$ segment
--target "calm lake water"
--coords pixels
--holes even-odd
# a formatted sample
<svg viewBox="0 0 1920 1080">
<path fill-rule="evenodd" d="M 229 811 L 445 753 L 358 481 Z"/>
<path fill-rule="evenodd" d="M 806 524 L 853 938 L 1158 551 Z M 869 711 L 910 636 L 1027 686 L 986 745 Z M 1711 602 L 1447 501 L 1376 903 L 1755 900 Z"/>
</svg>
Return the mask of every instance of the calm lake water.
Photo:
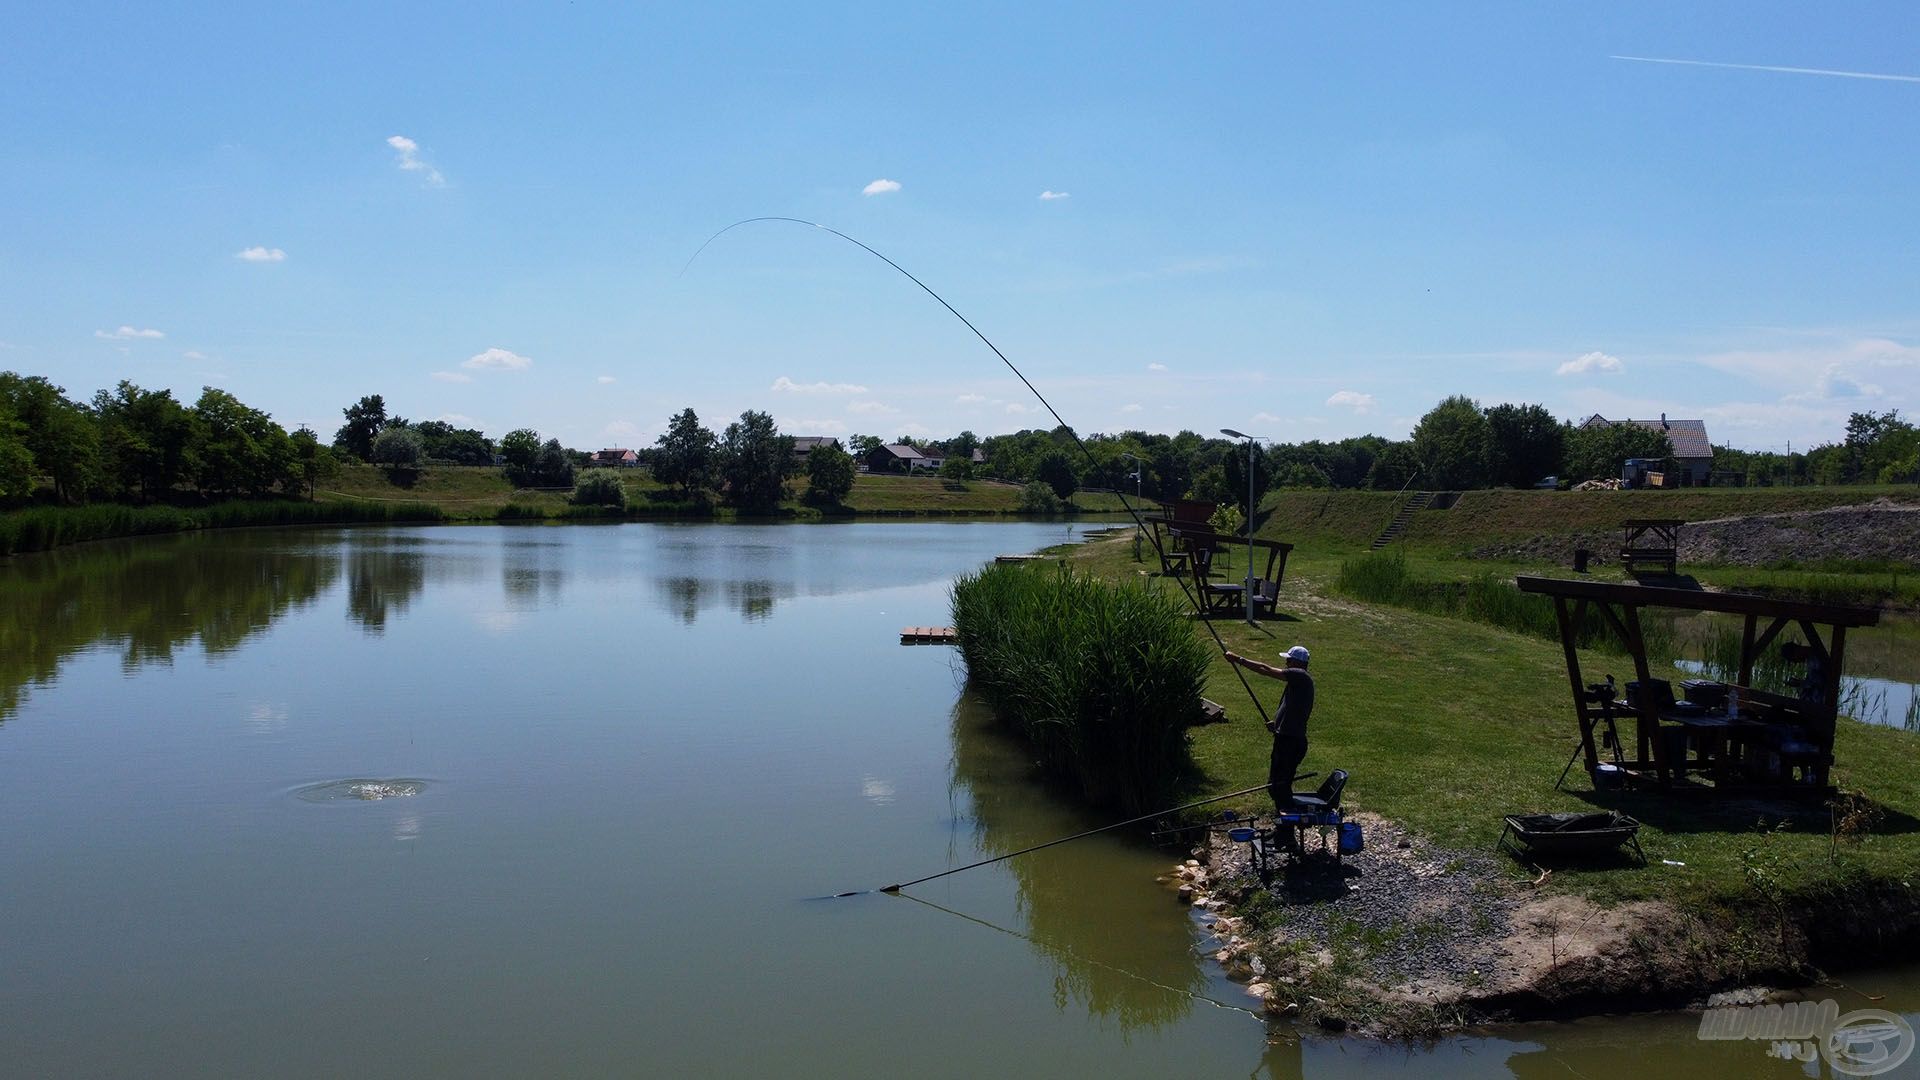
<svg viewBox="0 0 1920 1080">
<path fill-rule="evenodd" d="M 1028 523 L 794 524 L 247 531 L 98 545 L 0 563 L 0 896 L 0 1075 L 118 1076 L 916 1075 L 1155 1076 L 1812 1075 L 1753 1046 L 1699 1043 L 1687 1015 L 1530 1026 L 1406 1049 L 1267 1028 L 1208 960 L 1194 922 L 1152 880 L 1172 856 L 1103 837 L 915 887 L 912 897 L 811 898 L 915 877 L 1098 824 L 1045 794 L 963 691 L 953 649 L 897 645 L 900 626 L 945 623 L 948 581 L 994 555 L 1067 540 L 1074 527 Z M 1909 1013 L 1920 1001 L 1910 973 L 1848 979 Z"/>
</svg>

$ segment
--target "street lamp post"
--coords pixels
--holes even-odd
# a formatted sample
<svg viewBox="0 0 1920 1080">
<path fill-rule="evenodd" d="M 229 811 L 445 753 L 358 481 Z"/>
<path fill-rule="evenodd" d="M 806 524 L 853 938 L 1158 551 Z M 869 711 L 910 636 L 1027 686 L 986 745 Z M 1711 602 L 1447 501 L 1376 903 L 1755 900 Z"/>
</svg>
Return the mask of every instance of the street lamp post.
<svg viewBox="0 0 1920 1080">
<path fill-rule="evenodd" d="M 1122 456 L 1133 461 L 1135 466 L 1132 476 L 1136 481 L 1136 502 L 1142 501 L 1142 482 L 1143 464 L 1137 456 L 1130 452 L 1123 452 Z M 1134 541 L 1134 560 L 1138 562 L 1142 561 L 1142 555 L 1143 527 L 1136 520 L 1136 533 Z"/>
<path fill-rule="evenodd" d="M 1253 606 L 1254 584 L 1253 574 L 1254 556 L 1253 520 L 1255 509 L 1254 498 L 1254 455 L 1259 438 L 1231 429 L 1222 428 L 1221 433 L 1230 437 L 1248 440 L 1248 461 L 1247 466 L 1249 494 L 1245 524 L 1247 532 L 1248 548 L 1245 585 L 1243 597 L 1244 615 L 1249 626 L 1255 626 Z"/>
</svg>

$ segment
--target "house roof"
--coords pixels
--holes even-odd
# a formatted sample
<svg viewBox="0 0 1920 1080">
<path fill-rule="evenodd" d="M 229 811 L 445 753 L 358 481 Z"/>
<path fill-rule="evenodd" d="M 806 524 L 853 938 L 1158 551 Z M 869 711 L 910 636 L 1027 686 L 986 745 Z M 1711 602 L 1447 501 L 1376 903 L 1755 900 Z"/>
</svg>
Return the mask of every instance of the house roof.
<svg viewBox="0 0 1920 1080">
<path fill-rule="evenodd" d="M 796 452 L 809 452 L 820 447 L 828 445 L 839 446 L 839 439 L 829 436 L 793 436 L 793 447 Z"/>
<path fill-rule="evenodd" d="M 592 460 L 621 460 L 631 456 L 637 456 L 633 450 L 624 448 L 605 449 L 594 452 L 592 456 Z"/>
<path fill-rule="evenodd" d="M 895 457 L 904 460 L 927 460 L 927 455 L 915 447 L 903 444 L 886 444 L 881 449 Z"/>
<path fill-rule="evenodd" d="M 1627 424 L 1667 434 L 1673 449 L 1673 456 L 1678 459 L 1710 459 L 1714 454 L 1703 420 L 1688 420 L 1667 418 L 1608 420 L 1596 414 L 1584 423 L 1582 427 L 1591 427 L 1599 423 L 1616 425 Z"/>
</svg>

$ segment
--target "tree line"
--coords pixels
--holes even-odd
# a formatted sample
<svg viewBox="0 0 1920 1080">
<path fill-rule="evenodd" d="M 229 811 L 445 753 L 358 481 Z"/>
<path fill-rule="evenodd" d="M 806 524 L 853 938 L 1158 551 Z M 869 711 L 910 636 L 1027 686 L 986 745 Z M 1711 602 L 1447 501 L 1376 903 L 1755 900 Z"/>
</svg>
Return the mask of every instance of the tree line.
<svg viewBox="0 0 1920 1080">
<path fill-rule="evenodd" d="M 35 498 L 43 485 L 52 501 L 73 504 L 99 500 L 150 501 L 175 498 L 183 493 L 208 498 L 305 493 L 328 466 L 330 457 L 313 432 L 303 429 L 290 432 L 225 390 L 209 387 L 190 405 L 175 399 L 170 390 L 145 390 L 127 379 L 83 402 L 68 397 L 65 389 L 40 376 L 27 376 L 0 371 L 0 504 L 19 504 Z"/>
</svg>

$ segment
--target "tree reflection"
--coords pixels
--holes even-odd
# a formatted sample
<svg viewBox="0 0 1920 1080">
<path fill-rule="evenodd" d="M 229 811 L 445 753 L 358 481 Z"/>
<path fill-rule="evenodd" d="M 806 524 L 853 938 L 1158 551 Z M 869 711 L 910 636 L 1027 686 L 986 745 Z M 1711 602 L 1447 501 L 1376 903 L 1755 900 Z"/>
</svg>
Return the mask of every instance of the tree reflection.
<svg viewBox="0 0 1920 1080">
<path fill-rule="evenodd" d="M 347 604 L 349 617 L 369 634 L 382 635 L 390 616 L 402 613 L 426 586 L 426 558 L 421 552 L 403 546 L 356 544 L 349 548 L 347 560 Z"/>
<path fill-rule="evenodd" d="M 119 648 L 126 671 L 151 663 L 170 663 L 179 647 L 196 644 L 209 656 L 230 652 L 291 610 L 306 606 L 339 578 L 341 559 L 333 552 L 285 543 L 275 536 L 181 536 L 83 545 L 0 562 L 0 717 L 0 721 L 15 714 L 27 685 L 51 683 L 66 660 L 82 651 L 109 645 Z"/>
<path fill-rule="evenodd" d="M 1103 888 L 1117 874 L 1146 873 L 1148 863 L 1129 853 L 1116 853 L 1114 838 L 1099 838 L 1049 849 L 1043 854 L 1004 862 L 1017 882 L 1026 935 L 1055 965 L 1055 997 L 1058 1008 L 1076 1000 L 1094 1015 L 1113 1019 L 1126 1028 L 1157 1027 L 1185 1018 L 1196 996 L 1207 993 L 1207 976 L 1183 926 L 1167 926 L 1169 919 L 1184 919 L 1167 896 L 1152 888 Z M 996 727 L 984 704 L 971 693 L 964 693 L 954 709 L 954 786 L 970 800 L 976 842 L 987 855 L 1004 854 L 1102 824 L 1045 788 L 1023 747 Z M 1175 936 L 1141 931 L 1156 926 L 1169 928 Z"/>
</svg>

